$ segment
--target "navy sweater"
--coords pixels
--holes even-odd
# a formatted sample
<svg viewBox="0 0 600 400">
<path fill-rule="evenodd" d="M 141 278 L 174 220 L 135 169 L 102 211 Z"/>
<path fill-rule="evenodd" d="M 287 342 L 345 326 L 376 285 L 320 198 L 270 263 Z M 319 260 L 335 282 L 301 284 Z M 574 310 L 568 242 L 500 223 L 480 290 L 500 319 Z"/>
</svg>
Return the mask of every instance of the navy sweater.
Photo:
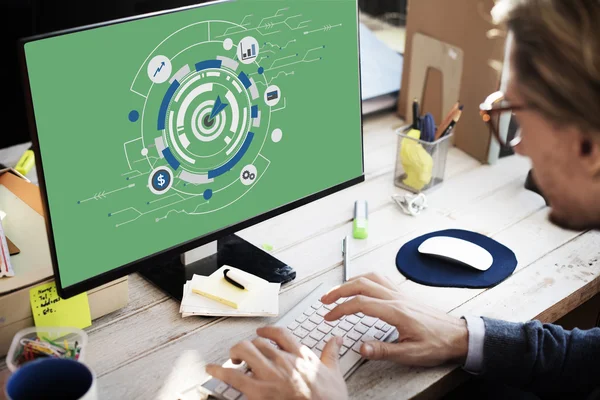
<svg viewBox="0 0 600 400">
<path fill-rule="evenodd" d="M 576 329 L 569 331 L 553 324 L 543 324 L 538 321 L 523 323 L 512 323 L 483 317 L 485 330 L 482 377 L 493 380 L 531 392 L 543 399 L 579 399 L 600 398 L 596 393 L 600 393 L 600 328 L 585 330 Z"/>
</svg>

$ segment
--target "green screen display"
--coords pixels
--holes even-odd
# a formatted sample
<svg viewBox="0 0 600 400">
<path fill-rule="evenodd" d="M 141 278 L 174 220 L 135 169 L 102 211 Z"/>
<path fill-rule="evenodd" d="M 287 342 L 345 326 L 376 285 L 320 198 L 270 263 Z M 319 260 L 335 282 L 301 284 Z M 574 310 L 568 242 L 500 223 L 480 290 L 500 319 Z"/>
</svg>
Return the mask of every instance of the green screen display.
<svg viewBox="0 0 600 400">
<path fill-rule="evenodd" d="M 25 54 L 61 284 L 64 288 L 232 225 L 363 175 L 361 128 L 357 9 L 355 0 L 303 0 L 285 1 L 239 0 L 176 11 L 63 34 L 25 43 Z"/>
</svg>

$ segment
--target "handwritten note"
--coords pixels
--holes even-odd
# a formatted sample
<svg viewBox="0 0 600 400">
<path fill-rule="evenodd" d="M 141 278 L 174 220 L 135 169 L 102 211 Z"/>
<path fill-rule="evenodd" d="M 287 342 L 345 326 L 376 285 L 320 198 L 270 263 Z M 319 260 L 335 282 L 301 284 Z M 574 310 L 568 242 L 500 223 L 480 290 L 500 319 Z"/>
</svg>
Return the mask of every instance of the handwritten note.
<svg viewBox="0 0 600 400">
<path fill-rule="evenodd" d="M 86 292 L 68 299 L 64 299 L 60 298 L 56 290 L 55 282 L 53 282 L 30 289 L 30 301 L 35 324 L 37 326 L 51 326 L 74 327 L 82 329 L 91 325 L 91 318 L 87 294 Z"/>
</svg>

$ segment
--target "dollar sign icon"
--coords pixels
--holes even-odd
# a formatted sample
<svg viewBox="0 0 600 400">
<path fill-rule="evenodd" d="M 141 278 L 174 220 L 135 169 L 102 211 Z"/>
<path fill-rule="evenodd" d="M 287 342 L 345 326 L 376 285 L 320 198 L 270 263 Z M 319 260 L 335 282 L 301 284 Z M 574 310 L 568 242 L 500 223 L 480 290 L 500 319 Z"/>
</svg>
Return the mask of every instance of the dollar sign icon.
<svg viewBox="0 0 600 400">
<path fill-rule="evenodd" d="M 151 192 L 158 195 L 165 193 L 169 190 L 172 185 L 173 181 L 173 175 L 171 170 L 168 167 L 162 166 L 154 169 L 151 173 L 149 179 L 148 186 Z"/>
</svg>

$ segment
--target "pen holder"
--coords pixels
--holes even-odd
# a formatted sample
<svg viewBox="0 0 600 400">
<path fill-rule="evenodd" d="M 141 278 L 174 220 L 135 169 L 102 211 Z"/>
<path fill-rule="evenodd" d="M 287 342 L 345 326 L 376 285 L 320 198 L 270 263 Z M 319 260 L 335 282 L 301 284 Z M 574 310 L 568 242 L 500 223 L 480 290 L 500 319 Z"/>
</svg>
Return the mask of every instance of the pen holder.
<svg viewBox="0 0 600 400">
<path fill-rule="evenodd" d="M 452 143 L 451 139 L 453 134 L 451 133 L 433 142 L 429 142 L 421 140 L 410 133 L 410 126 L 399 128 L 396 132 L 398 136 L 397 154 L 396 161 L 394 179 L 394 184 L 399 187 L 415 193 L 425 192 L 443 182 L 445 175 L 446 161 L 448 152 Z"/>
</svg>

